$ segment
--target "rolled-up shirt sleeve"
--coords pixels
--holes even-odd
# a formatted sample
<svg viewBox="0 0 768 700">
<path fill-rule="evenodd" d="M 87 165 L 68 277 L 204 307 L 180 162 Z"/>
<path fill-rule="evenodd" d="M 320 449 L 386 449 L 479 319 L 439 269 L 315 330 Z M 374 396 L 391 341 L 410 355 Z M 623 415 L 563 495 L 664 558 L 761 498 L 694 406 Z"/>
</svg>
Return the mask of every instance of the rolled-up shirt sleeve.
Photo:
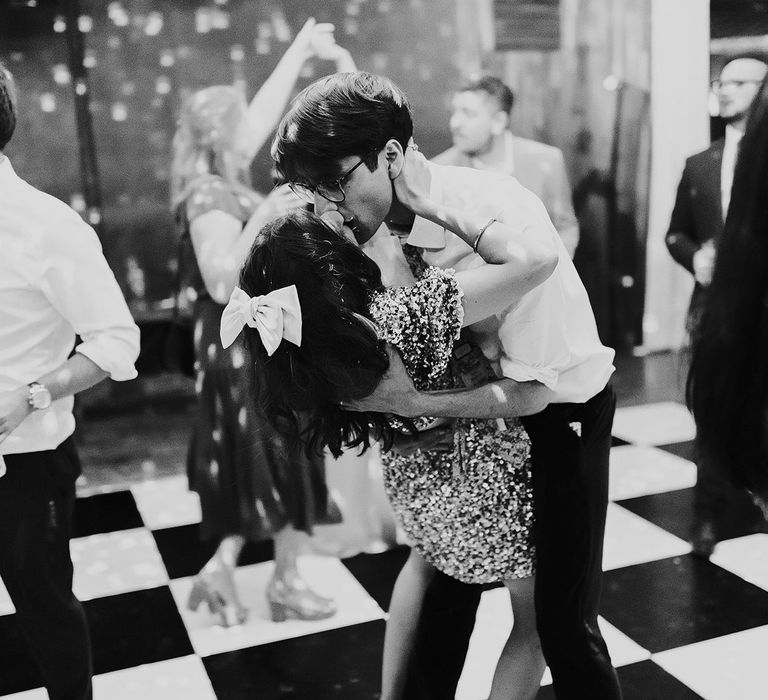
<svg viewBox="0 0 768 700">
<path fill-rule="evenodd" d="M 557 388 L 560 373 L 572 363 L 571 353 L 562 331 L 565 321 L 562 317 L 566 309 L 560 304 L 552 304 L 548 298 L 556 290 L 551 286 L 536 288 L 523 299 L 500 316 L 500 325 L 498 334 L 502 352 L 499 363 L 503 375 L 516 381 L 538 381 L 554 392 Z M 543 312 L 546 316 L 546 320 L 540 317 Z"/>
<path fill-rule="evenodd" d="M 92 360 L 114 380 L 123 381 L 135 378 L 137 374 L 134 364 L 138 358 L 140 333 L 132 317 L 115 277 L 104 256 L 100 242 L 93 229 L 82 221 L 75 212 L 60 219 L 55 230 L 45 236 L 46 249 L 41 277 L 41 289 L 50 303 L 72 327 L 82 341 L 75 350 Z"/>
</svg>

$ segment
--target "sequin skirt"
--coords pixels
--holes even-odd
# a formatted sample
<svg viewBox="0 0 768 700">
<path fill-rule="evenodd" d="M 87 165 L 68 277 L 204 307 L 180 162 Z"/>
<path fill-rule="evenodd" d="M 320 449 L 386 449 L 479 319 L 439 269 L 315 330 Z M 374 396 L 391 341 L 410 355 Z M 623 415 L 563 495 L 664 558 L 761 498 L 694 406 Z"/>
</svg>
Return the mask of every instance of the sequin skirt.
<svg viewBox="0 0 768 700">
<path fill-rule="evenodd" d="M 534 568 L 532 482 L 530 464 L 530 441 L 520 422 L 507 419 L 505 430 L 499 430 L 495 421 L 458 421 L 453 452 L 419 451 L 413 455 L 401 456 L 391 453 L 383 454 L 385 487 L 396 517 L 414 547 L 437 569 L 465 583 L 489 583 L 532 576 Z"/>
</svg>

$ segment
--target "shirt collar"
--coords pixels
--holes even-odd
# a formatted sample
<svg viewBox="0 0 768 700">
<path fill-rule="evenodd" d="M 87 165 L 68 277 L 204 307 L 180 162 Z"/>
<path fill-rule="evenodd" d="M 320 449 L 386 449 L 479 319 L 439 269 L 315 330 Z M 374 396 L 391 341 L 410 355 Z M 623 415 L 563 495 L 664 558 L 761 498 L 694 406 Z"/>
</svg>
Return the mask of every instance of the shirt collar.
<svg viewBox="0 0 768 700">
<path fill-rule="evenodd" d="M 447 241 L 445 228 L 436 223 L 428 220 L 417 215 L 406 242 L 412 246 L 434 250 L 444 249 Z M 443 203 L 444 192 L 439 167 L 431 163 L 426 163 L 430 173 L 430 199 L 438 203 Z"/>
<path fill-rule="evenodd" d="M 728 124 L 725 129 L 725 146 L 737 145 L 740 141 L 743 136 L 743 132 L 733 127 L 732 125 Z"/>
</svg>

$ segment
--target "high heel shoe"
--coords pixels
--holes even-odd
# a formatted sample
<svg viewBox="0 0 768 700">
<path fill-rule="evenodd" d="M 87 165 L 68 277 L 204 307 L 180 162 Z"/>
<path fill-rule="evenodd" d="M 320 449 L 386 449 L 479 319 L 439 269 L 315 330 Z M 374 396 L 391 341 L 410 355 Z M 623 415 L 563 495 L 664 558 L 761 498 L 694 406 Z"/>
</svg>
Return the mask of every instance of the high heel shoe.
<svg viewBox="0 0 768 700">
<path fill-rule="evenodd" d="M 337 610 L 335 602 L 331 599 L 321 596 L 308 587 L 301 579 L 297 579 L 292 583 L 273 578 L 269 583 L 266 594 L 273 622 L 282 622 L 289 618 L 301 620 L 313 621 L 325 619 L 334 615 Z"/>
<path fill-rule="evenodd" d="M 244 623 L 247 618 L 247 611 L 240 602 L 235 589 L 232 572 L 226 569 L 212 571 L 202 571 L 194 580 L 187 604 L 189 610 L 196 611 L 204 601 L 207 605 L 211 614 L 218 616 L 222 626 L 229 627 Z"/>
</svg>

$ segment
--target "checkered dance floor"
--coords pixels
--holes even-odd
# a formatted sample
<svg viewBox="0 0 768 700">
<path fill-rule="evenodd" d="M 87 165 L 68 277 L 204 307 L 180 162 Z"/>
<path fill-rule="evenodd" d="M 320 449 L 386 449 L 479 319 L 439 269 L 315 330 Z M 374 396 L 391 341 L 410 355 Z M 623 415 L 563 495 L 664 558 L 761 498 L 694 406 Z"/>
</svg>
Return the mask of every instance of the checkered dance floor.
<svg viewBox="0 0 768 700">
<path fill-rule="evenodd" d="M 404 547 L 345 559 L 305 556 L 299 564 L 313 587 L 339 601 L 339 614 L 324 622 L 269 622 L 263 591 L 272 568 L 270 546 L 247 546 L 236 580 L 251 614 L 247 624 L 230 630 L 217 627 L 204 609 L 192 614 L 184 607 L 192 578 L 213 551 L 198 539 L 199 506 L 180 475 L 136 484 L 132 488 L 77 499 L 76 536 L 72 543 L 76 593 L 84 603 L 93 637 L 96 700 L 324 699 L 377 699 L 384 622 L 394 579 L 408 551 Z M 611 465 L 611 492 L 604 557 L 605 576 L 601 624 L 628 700 L 766 700 L 768 689 L 764 668 L 768 651 L 768 534 L 757 532 L 753 521 L 737 512 L 720 524 L 722 540 L 709 563 L 692 557 L 688 542 L 695 468 L 689 460 L 694 427 L 685 408 L 676 402 L 621 407 L 616 415 Z M 457 699 L 479 700 L 487 697 L 493 666 L 513 618 L 503 588 L 484 592 Z M 37 670 L 21 637 L 7 593 L 0 586 L 0 696 L 24 700 L 47 698 Z M 553 698 L 547 672 L 539 698 Z"/>
</svg>

